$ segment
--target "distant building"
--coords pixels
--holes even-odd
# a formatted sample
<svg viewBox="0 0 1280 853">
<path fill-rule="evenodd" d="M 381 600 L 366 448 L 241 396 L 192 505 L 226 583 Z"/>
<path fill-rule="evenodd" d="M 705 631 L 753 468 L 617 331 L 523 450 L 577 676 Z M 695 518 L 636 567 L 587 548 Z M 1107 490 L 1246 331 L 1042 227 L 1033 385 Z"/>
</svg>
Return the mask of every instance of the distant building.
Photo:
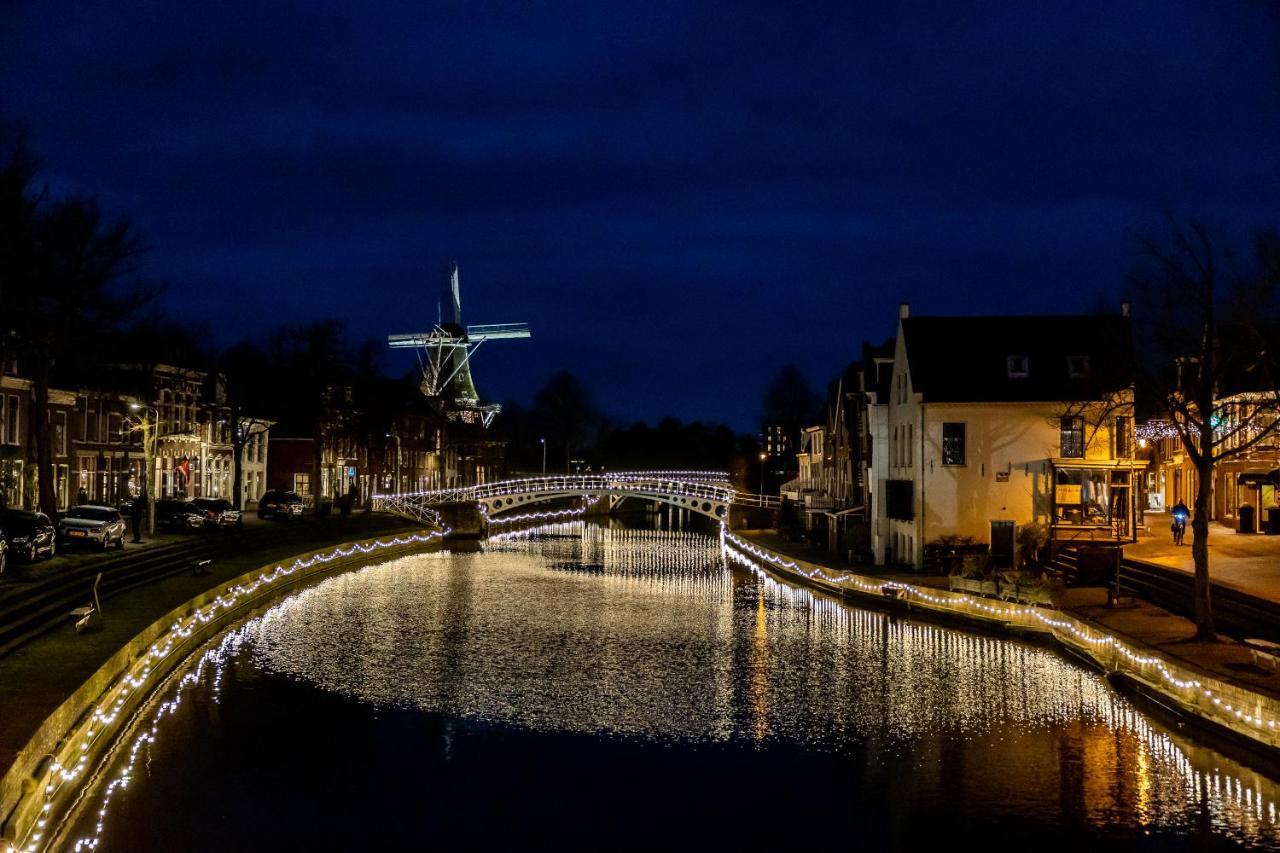
<svg viewBox="0 0 1280 853">
<path fill-rule="evenodd" d="M 57 509 L 64 510 L 79 500 L 114 505 L 138 495 L 143 487 L 145 458 L 139 421 L 144 417 L 153 420 L 156 438 L 151 497 L 231 497 L 234 472 L 229 412 L 218 394 L 216 378 L 208 373 L 164 364 L 144 366 L 114 366 L 102 369 L 91 385 L 50 390 L 47 415 L 51 423 L 51 453 Z M 0 496 L 8 507 L 33 508 L 39 503 L 34 424 L 36 417 L 31 385 L 13 365 L 0 379 Z M 246 445 L 242 484 L 246 500 L 257 500 L 265 487 L 266 441 L 271 422 L 259 419 Z"/>
</svg>

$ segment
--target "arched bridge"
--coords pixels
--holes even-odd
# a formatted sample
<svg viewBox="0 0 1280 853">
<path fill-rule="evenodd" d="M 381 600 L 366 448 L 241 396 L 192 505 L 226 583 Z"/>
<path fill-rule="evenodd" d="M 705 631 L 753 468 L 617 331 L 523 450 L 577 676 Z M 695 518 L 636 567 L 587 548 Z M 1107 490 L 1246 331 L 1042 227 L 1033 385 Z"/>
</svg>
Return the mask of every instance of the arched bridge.
<svg viewBox="0 0 1280 853">
<path fill-rule="evenodd" d="M 502 520 L 502 516 L 549 502 L 576 498 L 597 499 L 608 496 L 656 501 L 719 520 L 727 519 L 730 506 L 772 507 L 777 505 L 779 498 L 738 492 L 731 487 L 727 474 L 705 471 L 637 471 L 579 475 L 560 475 L 514 479 L 466 487 L 416 492 L 373 495 L 374 508 L 393 512 L 429 523 L 439 523 L 439 510 L 447 506 L 474 504 L 485 519 L 494 522 Z"/>
</svg>

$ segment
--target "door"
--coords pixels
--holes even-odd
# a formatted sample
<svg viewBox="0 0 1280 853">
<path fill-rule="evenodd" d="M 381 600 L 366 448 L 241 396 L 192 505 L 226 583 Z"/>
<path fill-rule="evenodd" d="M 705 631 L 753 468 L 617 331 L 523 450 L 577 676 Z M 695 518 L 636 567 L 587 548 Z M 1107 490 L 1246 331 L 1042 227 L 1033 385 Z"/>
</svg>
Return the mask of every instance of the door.
<svg viewBox="0 0 1280 853">
<path fill-rule="evenodd" d="M 1013 568 L 1015 560 L 1015 523 L 1010 520 L 992 520 L 990 524 L 990 554 L 992 566 L 998 569 Z"/>
</svg>

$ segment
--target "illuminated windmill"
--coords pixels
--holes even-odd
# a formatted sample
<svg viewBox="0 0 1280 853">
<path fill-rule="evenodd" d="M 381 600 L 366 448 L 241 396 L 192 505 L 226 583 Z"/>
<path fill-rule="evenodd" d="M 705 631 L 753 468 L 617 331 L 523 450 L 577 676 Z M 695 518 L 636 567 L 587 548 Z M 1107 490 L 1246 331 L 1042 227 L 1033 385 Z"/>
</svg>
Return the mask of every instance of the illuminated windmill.
<svg viewBox="0 0 1280 853">
<path fill-rule="evenodd" d="M 423 376 L 421 390 L 425 395 L 443 401 L 450 418 L 469 423 L 479 422 L 488 427 L 501 407 L 495 404 L 481 405 L 469 368 L 471 357 L 486 340 L 529 338 L 531 334 L 527 323 L 462 326 L 458 267 L 455 262 L 449 269 L 449 296 L 451 303 L 451 319 L 447 321 L 441 316 L 431 331 L 423 333 L 390 335 L 387 340 L 391 348 L 411 348 L 417 352 Z"/>
</svg>

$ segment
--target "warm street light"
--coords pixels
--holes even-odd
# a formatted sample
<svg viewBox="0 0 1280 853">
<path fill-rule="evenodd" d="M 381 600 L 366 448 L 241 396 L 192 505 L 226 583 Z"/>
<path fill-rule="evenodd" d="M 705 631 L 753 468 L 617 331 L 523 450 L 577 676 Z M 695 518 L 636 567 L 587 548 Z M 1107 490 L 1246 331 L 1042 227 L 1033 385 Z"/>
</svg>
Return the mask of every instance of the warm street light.
<svg viewBox="0 0 1280 853">
<path fill-rule="evenodd" d="M 141 497 L 145 498 L 147 505 L 147 532 L 150 537 L 155 535 L 155 503 L 150 494 L 150 486 L 154 478 L 155 445 L 158 437 L 157 430 L 158 413 L 154 407 L 130 402 L 130 410 L 136 412 L 142 411 L 144 415 L 133 428 L 139 430 L 142 434 L 144 458 L 144 470 Z"/>
<path fill-rule="evenodd" d="M 546 455 L 547 451 L 545 438 L 541 438 L 540 442 L 542 446 L 542 454 L 543 458 L 542 463 L 542 473 L 545 478 L 547 466 Z"/>
<path fill-rule="evenodd" d="M 761 464 L 760 493 L 762 496 L 764 493 L 765 466 L 768 456 L 767 452 L 761 452 L 759 456 Z"/>
</svg>

